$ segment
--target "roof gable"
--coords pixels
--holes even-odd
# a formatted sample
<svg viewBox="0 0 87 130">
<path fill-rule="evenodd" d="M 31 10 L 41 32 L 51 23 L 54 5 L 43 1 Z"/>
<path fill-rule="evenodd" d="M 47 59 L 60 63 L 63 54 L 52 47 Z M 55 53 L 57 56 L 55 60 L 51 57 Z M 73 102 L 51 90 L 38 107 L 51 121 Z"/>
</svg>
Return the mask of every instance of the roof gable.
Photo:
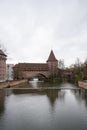
<svg viewBox="0 0 87 130">
<path fill-rule="evenodd" d="M 54 52 L 53 54 L 53 50 L 51 50 L 51 52 L 48 58 L 47 62 L 52 61 L 58 61 L 55 57 Z"/>
</svg>

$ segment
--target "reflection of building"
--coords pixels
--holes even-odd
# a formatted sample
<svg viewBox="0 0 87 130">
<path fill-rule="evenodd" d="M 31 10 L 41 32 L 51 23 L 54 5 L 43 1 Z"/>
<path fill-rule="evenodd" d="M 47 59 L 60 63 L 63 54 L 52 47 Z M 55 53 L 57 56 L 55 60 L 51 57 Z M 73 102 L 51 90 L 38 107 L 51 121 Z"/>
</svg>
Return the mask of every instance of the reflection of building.
<svg viewBox="0 0 87 130">
<path fill-rule="evenodd" d="M 46 89 L 46 94 L 49 100 L 52 107 L 54 108 L 56 100 L 64 100 L 65 92 L 66 91 L 61 91 L 61 89 L 48 89 L 47 91 Z"/>
<path fill-rule="evenodd" d="M 15 65 L 11 64 L 7 64 L 6 67 L 6 79 L 9 80 L 13 80 L 13 66 Z"/>
<path fill-rule="evenodd" d="M 58 60 L 56 59 L 54 54 L 52 50 L 51 51 L 51 52 L 46 63 L 20 63 L 15 65 L 14 68 L 14 78 L 17 79 L 31 78 L 35 76 L 41 75 L 47 78 L 51 75 L 55 75 L 57 72 L 58 64 Z"/>
<path fill-rule="evenodd" d="M 49 100 L 52 107 L 54 107 L 55 102 L 58 97 L 58 94 L 60 90 L 52 89 L 48 89 L 47 91 L 46 89 L 46 94 Z"/>
<path fill-rule="evenodd" d="M 30 89 L 12 89 L 11 93 L 18 94 L 25 94 L 26 93 L 34 95 L 32 96 L 36 95 L 34 96 L 39 95 L 46 95 L 52 108 L 53 109 L 55 105 L 57 99 L 58 100 L 64 100 L 65 92 L 66 91 L 61 91 L 61 89 L 56 89 L 52 88 L 54 89 L 50 88 L 44 88 L 40 89 L 42 88 L 38 89 L 34 89 L 32 88 Z"/>
<path fill-rule="evenodd" d="M 4 110 L 4 105 L 5 95 L 5 91 L 1 89 L 0 92 L 0 112 L 1 114 Z"/>
<path fill-rule="evenodd" d="M 0 50 L 0 82 L 2 82 L 6 80 L 6 56 L 2 50 Z"/>
</svg>

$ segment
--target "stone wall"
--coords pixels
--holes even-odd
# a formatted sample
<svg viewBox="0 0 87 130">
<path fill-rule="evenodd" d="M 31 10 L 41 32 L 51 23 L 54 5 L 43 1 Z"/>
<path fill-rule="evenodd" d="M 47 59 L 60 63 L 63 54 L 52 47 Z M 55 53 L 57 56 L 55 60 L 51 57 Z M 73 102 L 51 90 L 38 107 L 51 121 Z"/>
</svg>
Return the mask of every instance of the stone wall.
<svg viewBox="0 0 87 130">
<path fill-rule="evenodd" d="M 18 81 L 14 81 L 4 82 L 0 83 L 0 89 L 6 88 L 9 87 L 15 87 L 17 85 L 24 84 L 22 83 L 27 83 L 27 80 L 16 80 Z"/>
<path fill-rule="evenodd" d="M 45 76 L 47 79 L 49 77 L 50 73 L 49 71 L 24 71 L 22 72 L 23 78 L 28 78 L 26 79 L 31 78 L 35 76 L 38 76 L 39 74 Z"/>
<path fill-rule="evenodd" d="M 87 89 L 87 82 L 83 81 L 79 81 L 78 84 L 78 86 L 82 88 Z"/>
</svg>

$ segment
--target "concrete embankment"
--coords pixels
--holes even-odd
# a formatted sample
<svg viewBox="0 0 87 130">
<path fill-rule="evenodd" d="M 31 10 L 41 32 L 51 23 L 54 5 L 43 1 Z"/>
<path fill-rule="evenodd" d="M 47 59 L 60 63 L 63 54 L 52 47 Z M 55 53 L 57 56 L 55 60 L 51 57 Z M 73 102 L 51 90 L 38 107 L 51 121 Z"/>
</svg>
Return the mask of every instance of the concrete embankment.
<svg viewBox="0 0 87 130">
<path fill-rule="evenodd" d="M 78 86 L 82 88 L 87 89 L 87 81 L 79 81 L 78 84 Z"/>
<path fill-rule="evenodd" d="M 18 85 L 20 85 L 28 82 L 26 81 L 28 80 L 16 80 L 18 81 L 14 81 L 2 82 L 0 84 L 0 89 L 6 88 L 9 87 L 14 87 Z"/>
</svg>

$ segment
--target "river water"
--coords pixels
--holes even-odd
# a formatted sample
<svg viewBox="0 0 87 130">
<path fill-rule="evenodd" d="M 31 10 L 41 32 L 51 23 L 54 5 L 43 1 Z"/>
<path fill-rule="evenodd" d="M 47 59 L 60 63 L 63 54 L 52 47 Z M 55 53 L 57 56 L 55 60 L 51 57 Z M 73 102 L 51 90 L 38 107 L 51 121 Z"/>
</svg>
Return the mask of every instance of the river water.
<svg viewBox="0 0 87 130">
<path fill-rule="evenodd" d="M 80 89 L 76 86 L 72 84 L 66 83 L 58 84 L 50 83 L 52 84 L 41 82 L 33 82 L 31 81 L 27 87 L 26 85 L 12 89 L 10 88 L 2 90 L 0 90 L 0 130 L 87 130 L 87 90 L 81 89 Z"/>
</svg>

